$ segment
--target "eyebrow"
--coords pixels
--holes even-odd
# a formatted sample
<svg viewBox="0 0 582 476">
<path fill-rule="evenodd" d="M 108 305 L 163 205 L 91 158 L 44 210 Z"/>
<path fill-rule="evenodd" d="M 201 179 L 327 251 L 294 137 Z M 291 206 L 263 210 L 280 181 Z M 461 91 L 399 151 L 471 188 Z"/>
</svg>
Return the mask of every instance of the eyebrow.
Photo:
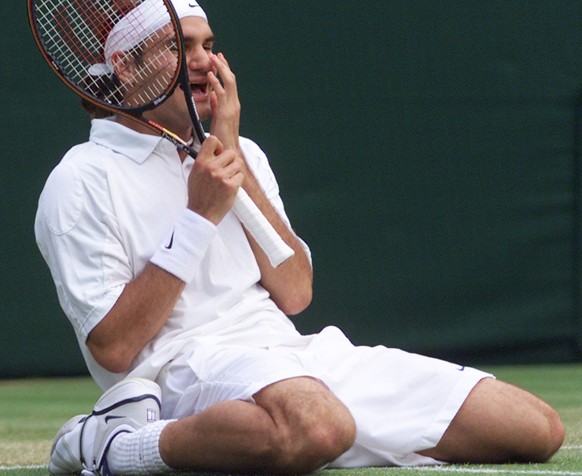
<svg viewBox="0 0 582 476">
<path fill-rule="evenodd" d="M 210 35 L 203 40 L 202 44 L 210 43 L 214 43 L 216 38 L 214 34 Z M 183 38 L 184 43 L 197 41 L 196 40 L 196 38 L 192 36 L 186 35 L 184 35 Z"/>
</svg>

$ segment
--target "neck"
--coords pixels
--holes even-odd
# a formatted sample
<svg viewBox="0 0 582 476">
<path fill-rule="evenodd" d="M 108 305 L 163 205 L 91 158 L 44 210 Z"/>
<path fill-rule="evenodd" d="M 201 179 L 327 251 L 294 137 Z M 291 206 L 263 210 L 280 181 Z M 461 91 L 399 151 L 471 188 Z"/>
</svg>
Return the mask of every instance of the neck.
<svg viewBox="0 0 582 476">
<path fill-rule="evenodd" d="M 160 133 L 154 130 L 138 121 L 128 117 L 121 115 L 117 115 L 115 120 L 120 124 L 139 133 L 151 135 L 159 135 Z M 181 133 L 177 134 L 172 131 L 173 134 L 177 136 L 189 145 L 192 145 L 194 142 L 194 132 L 192 128 L 188 128 Z"/>
<path fill-rule="evenodd" d="M 121 115 L 117 115 L 115 119 L 117 123 L 118 123 L 126 127 L 142 134 L 155 135 L 156 133 L 148 127 L 144 125 L 137 121 L 125 116 Z"/>
</svg>

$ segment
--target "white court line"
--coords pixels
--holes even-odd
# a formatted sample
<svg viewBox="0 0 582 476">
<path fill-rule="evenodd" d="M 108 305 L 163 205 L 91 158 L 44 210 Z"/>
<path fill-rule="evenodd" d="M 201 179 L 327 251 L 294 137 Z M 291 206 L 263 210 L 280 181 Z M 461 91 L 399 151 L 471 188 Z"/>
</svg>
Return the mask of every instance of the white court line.
<svg viewBox="0 0 582 476">
<path fill-rule="evenodd" d="M 540 470 L 523 470 L 501 469 L 488 469 L 466 468 L 459 468 L 447 466 L 437 466 L 433 467 L 429 466 L 424 466 L 422 467 L 412 467 L 398 468 L 412 471 L 417 470 L 436 472 L 463 473 L 480 474 L 517 474 L 530 475 L 553 476 L 582 476 L 582 472 L 560 471 L 554 471 L 550 470 L 546 471 Z M 16 465 L 14 466 L 0 466 L 0 471 L 13 470 L 26 470 L 45 469 L 47 465 L 36 465 L 28 466 Z M 561 449 L 582 449 L 582 446 L 569 446 Z"/>
<path fill-rule="evenodd" d="M 525 470 L 503 469 L 488 469 L 466 468 L 460 468 L 445 466 L 439 466 L 437 467 L 411 467 L 406 469 L 439 472 L 462 473 L 481 474 L 516 474 L 531 475 L 554 476 L 582 476 L 582 472 L 562 471 L 549 470 L 545 471 L 541 470 Z"/>
<path fill-rule="evenodd" d="M 0 466 L 0 471 L 7 470 L 25 470 L 44 469 L 48 467 L 45 465 L 38 465 L 26 466 L 20 465 L 17 465 L 13 466 Z"/>
</svg>

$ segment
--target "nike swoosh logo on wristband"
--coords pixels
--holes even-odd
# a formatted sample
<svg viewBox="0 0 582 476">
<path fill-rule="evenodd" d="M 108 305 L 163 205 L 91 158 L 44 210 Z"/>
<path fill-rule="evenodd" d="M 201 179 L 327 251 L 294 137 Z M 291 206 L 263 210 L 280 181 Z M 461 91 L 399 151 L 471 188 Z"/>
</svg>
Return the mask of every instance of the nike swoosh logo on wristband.
<svg viewBox="0 0 582 476">
<path fill-rule="evenodd" d="M 169 244 L 164 246 L 166 247 L 165 248 L 169 250 L 172 248 L 174 239 L 174 232 L 172 232 L 171 238 Z"/>
</svg>

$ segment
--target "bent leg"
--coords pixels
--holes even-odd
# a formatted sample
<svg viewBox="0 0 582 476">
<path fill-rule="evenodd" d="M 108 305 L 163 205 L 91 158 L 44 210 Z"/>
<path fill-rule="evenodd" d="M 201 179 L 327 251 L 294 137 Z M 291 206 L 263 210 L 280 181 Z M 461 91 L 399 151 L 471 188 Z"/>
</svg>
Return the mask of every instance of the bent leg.
<svg viewBox="0 0 582 476">
<path fill-rule="evenodd" d="M 440 441 L 435 448 L 420 452 L 420 454 L 451 463 L 493 463 L 516 462 L 545 462 L 560 448 L 564 438 L 564 428 L 558 414 L 547 404 L 530 393 L 514 386 L 491 378 L 487 378 L 480 381 L 469 395 Z"/>
<path fill-rule="evenodd" d="M 186 417 L 166 426 L 160 437 L 160 453 L 166 464 L 177 469 L 197 469 L 248 472 L 293 473 L 303 473 L 312 471 L 335 459 L 352 445 L 355 437 L 355 424 L 347 408 L 321 383 L 311 378 L 301 377 L 276 382 L 253 395 L 256 403 L 241 401 L 228 401 L 217 404 L 196 415 Z"/>
</svg>

